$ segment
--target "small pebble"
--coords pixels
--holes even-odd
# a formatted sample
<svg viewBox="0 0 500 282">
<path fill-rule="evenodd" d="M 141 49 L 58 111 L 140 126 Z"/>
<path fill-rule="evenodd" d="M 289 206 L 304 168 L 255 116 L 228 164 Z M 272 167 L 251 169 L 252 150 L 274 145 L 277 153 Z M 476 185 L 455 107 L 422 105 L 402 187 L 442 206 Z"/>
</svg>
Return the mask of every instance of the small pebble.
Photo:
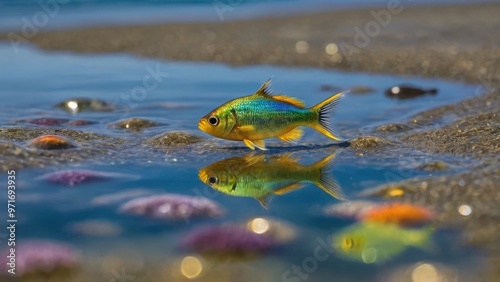
<svg viewBox="0 0 500 282">
<path fill-rule="evenodd" d="M 152 121 L 140 118 L 132 118 L 120 121 L 113 124 L 112 127 L 120 129 L 125 129 L 131 131 L 139 131 L 145 128 L 153 127 L 157 125 L 157 123 Z"/>
<path fill-rule="evenodd" d="M 93 121 L 83 120 L 75 120 L 70 122 L 69 121 L 68 125 L 73 126 L 82 126 L 95 124 L 97 123 Z"/>
<path fill-rule="evenodd" d="M 47 126 L 51 126 L 60 125 L 68 123 L 68 120 L 66 119 L 52 118 L 40 118 L 36 119 L 31 119 L 27 120 L 28 123 L 38 125 Z"/>
<path fill-rule="evenodd" d="M 449 167 L 447 163 L 440 161 L 434 161 L 432 162 L 431 162 L 423 164 L 420 166 L 419 167 L 420 170 L 429 171 L 440 171 L 444 170 L 449 169 Z"/>
<path fill-rule="evenodd" d="M 374 149 L 376 148 L 394 144 L 394 143 L 386 139 L 374 136 L 363 136 L 354 139 L 349 142 L 350 143 L 350 147 L 357 149 Z"/>
<path fill-rule="evenodd" d="M 399 124 L 395 123 L 397 124 L 389 124 L 380 126 L 375 129 L 376 131 L 381 132 L 400 132 L 407 131 L 411 129 L 412 128 L 408 126 L 403 124 Z"/>
<path fill-rule="evenodd" d="M 366 94 L 371 93 L 375 91 L 376 90 L 372 88 L 367 86 L 360 85 L 351 88 L 349 94 Z"/>
<path fill-rule="evenodd" d="M 172 132 L 167 132 L 153 137 L 147 140 L 148 143 L 154 146 L 161 147 L 188 145 L 198 143 L 204 141 L 204 138 L 199 136 L 190 134 L 186 132 L 178 131 L 170 131 Z"/>
<path fill-rule="evenodd" d="M 77 147 L 75 142 L 71 140 L 61 136 L 55 135 L 44 135 L 36 138 L 29 142 L 27 145 L 29 147 L 46 150 L 68 149 Z"/>
<path fill-rule="evenodd" d="M 341 88 L 333 85 L 325 84 L 321 84 L 319 88 L 319 91 L 326 92 L 336 92 L 341 91 Z"/>
<path fill-rule="evenodd" d="M 114 105 L 108 102 L 101 100 L 97 99 L 83 98 L 71 98 L 56 105 L 56 106 L 72 113 L 77 113 L 83 111 L 103 111 L 105 112 L 114 110 Z"/>
<path fill-rule="evenodd" d="M 390 88 L 385 91 L 386 96 L 397 99 L 410 99 L 414 98 L 428 94 L 434 95 L 438 93 L 437 89 L 433 88 L 429 89 L 422 89 L 417 87 L 406 85 L 402 85 L 400 86 L 395 86 Z"/>
</svg>

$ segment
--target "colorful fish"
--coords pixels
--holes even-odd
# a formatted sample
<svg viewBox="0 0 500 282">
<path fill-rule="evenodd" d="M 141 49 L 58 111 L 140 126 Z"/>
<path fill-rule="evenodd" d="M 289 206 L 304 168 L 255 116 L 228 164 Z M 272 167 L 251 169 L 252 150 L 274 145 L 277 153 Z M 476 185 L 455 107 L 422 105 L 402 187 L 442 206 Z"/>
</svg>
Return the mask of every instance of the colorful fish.
<svg viewBox="0 0 500 282">
<path fill-rule="evenodd" d="M 373 208 L 362 215 L 361 218 L 364 221 L 369 221 L 383 223 L 392 223 L 405 226 L 412 226 L 426 223 L 430 221 L 433 217 L 433 213 L 425 208 L 415 205 L 411 204 L 399 203 L 390 203 Z"/>
<path fill-rule="evenodd" d="M 308 182 L 313 183 L 330 195 L 338 199 L 344 199 L 341 190 L 337 183 L 328 172 L 335 154 L 333 154 L 314 164 L 306 166 L 299 164 L 297 159 L 294 158 L 289 154 L 267 158 L 266 160 L 265 155 L 259 155 L 249 154 L 243 157 L 234 157 L 216 162 L 200 170 L 199 175 L 200 180 L 212 188 L 216 190 L 229 195 L 255 198 L 266 208 L 273 195 L 281 195 L 302 187 L 302 182 Z"/>
<path fill-rule="evenodd" d="M 265 143 L 264 139 L 276 137 L 287 143 L 301 138 L 304 131 L 298 127 L 303 126 L 309 126 L 330 138 L 338 141 L 342 140 L 329 124 L 329 115 L 348 91 L 338 93 L 310 108 L 306 108 L 303 102 L 295 98 L 282 95 L 272 95 L 269 86 L 271 80 L 267 80 L 254 94 L 232 100 L 218 107 L 200 119 L 198 126 L 200 130 L 217 137 L 230 140 L 242 141 L 253 150 L 257 148 L 265 150 Z"/>
<path fill-rule="evenodd" d="M 434 228 L 428 227 L 417 229 L 406 229 L 394 224 L 385 224 L 374 222 L 364 222 L 356 224 L 350 226 L 333 235 L 333 246 L 339 256 L 351 260 L 363 262 L 368 264 L 375 263 L 383 263 L 400 254 L 408 247 L 415 247 L 427 250 L 432 248 L 431 238 Z"/>
</svg>

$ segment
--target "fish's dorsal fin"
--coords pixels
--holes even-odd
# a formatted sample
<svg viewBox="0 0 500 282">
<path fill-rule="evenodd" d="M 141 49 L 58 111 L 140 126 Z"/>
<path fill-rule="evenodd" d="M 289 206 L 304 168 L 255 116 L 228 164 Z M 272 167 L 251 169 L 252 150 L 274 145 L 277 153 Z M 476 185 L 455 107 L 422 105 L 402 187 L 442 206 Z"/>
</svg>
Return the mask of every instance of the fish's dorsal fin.
<svg viewBox="0 0 500 282">
<path fill-rule="evenodd" d="M 268 206 L 272 199 L 272 195 L 270 194 L 268 194 L 261 197 L 257 198 L 256 198 L 262 206 L 263 207 L 266 209 L 268 209 Z"/>
<path fill-rule="evenodd" d="M 265 155 L 263 154 L 254 154 L 254 152 L 253 152 L 243 156 L 244 162 L 244 164 L 246 167 L 251 166 L 256 163 L 264 161 L 265 157 Z"/>
<path fill-rule="evenodd" d="M 284 95 L 274 95 L 276 96 L 272 96 L 272 97 L 274 100 L 290 104 L 300 108 L 304 108 L 305 107 L 305 103 L 302 100 Z"/>
<path fill-rule="evenodd" d="M 297 127 L 286 133 L 279 136 L 277 137 L 281 140 L 285 142 L 291 142 L 300 139 L 303 135 L 303 130 Z"/>
<path fill-rule="evenodd" d="M 272 78 L 270 78 L 260 87 L 254 95 L 263 96 L 268 98 L 272 98 L 273 97 L 272 94 L 273 91 L 270 89 L 270 85 L 272 80 Z"/>
<path fill-rule="evenodd" d="M 275 190 L 274 194 L 281 195 L 285 194 L 294 190 L 304 187 L 304 185 L 300 183 L 295 183 L 281 187 L 276 190 Z"/>
</svg>

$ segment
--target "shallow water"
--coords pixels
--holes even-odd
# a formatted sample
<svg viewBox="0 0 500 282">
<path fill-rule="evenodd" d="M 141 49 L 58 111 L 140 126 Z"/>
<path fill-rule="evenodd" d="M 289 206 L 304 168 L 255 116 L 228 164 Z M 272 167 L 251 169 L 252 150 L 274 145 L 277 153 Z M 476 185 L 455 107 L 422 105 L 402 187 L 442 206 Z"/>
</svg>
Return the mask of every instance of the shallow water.
<svg viewBox="0 0 500 282">
<path fill-rule="evenodd" d="M 285 221 L 296 227 L 297 239 L 264 256 L 243 261 L 236 259 L 217 260 L 205 259 L 201 280 L 208 281 L 215 276 L 221 280 L 262 281 L 301 281 L 307 278 L 293 273 L 293 265 L 304 265 L 322 239 L 330 244 L 328 236 L 352 224 L 351 220 L 324 216 L 321 211 L 326 205 L 340 202 L 311 183 L 306 183 L 304 188 L 273 197 L 267 210 L 252 197 L 234 197 L 213 190 L 198 180 L 198 171 L 215 162 L 235 156 L 242 157 L 250 151 L 240 143 L 217 140 L 197 130 L 197 122 L 200 117 L 227 100 L 251 93 L 270 77 L 274 77 L 272 87 L 278 92 L 302 99 L 309 105 L 314 105 L 333 93 L 320 91 L 321 84 L 329 84 L 345 90 L 360 85 L 374 88 L 372 93 L 348 95 L 336 110 L 333 122 L 345 138 L 351 139 L 379 125 L 405 120 L 423 110 L 461 100 L 474 94 L 475 86 L 441 80 L 320 70 L 311 68 L 285 68 L 270 66 L 232 67 L 218 64 L 157 61 L 124 55 L 76 55 L 68 53 L 45 53 L 29 47 L 14 56 L 10 45 L 0 45 L 0 58 L 0 123 L 2 127 L 42 127 L 26 123 L 27 119 L 45 117 L 88 120 L 97 122 L 92 125 L 74 127 L 63 125 L 55 127 L 97 132 L 130 140 L 127 157 L 103 162 L 87 162 L 64 166 L 21 170 L 17 175 L 18 183 L 17 197 L 18 239 L 43 238 L 64 241 L 81 250 L 84 259 L 83 276 L 97 277 L 95 281 L 120 281 L 115 274 L 125 272 L 137 281 L 167 281 L 179 273 L 178 261 L 188 254 L 199 255 L 179 249 L 178 244 L 182 237 L 195 227 L 216 223 L 242 223 L 256 217 L 269 217 Z M 399 180 L 438 173 L 412 169 L 413 165 L 429 159 L 438 158 L 460 164 L 445 173 L 463 169 L 465 162 L 449 156 L 429 156 L 420 152 L 410 152 L 406 155 L 391 159 L 380 159 L 375 156 L 357 157 L 353 151 L 340 148 L 326 138 L 308 129 L 304 138 L 295 145 L 286 145 L 276 140 L 269 142 L 268 158 L 292 151 L 302 165 L 312 164 L 334 152 L 338 153 L 328 174 L 337 181 L 347 198 L 353 198 L 362 190 L 387 183 L 387 175 L 397 175 Z M 460 245 L 458 233 L 448 230 L 437 230 L 432 237 L 431 249 L 410 248 L 387 263 L 367 264 L 345 260 L 331 253 L 327 259 L 305 267 L 314 271 L 306 272 L 308 281 L 324 281 L 337 278 L 341 281 L 358 281 L 380 277 L 400 267 L 412 269 L 414 263 L 427 262 L 438 268 L 441 262 L 454 274 L 474 273 L 481 261 L 476 252 Z M 171 193 L 207 197 L 219 203 L 227 211 L 223 217 L 216 219 L 197 219 L 172 223 L 161 220 L 127 215 L 117 211 L 121 201 L 105 204 L 96 204 L 97 197 L 133 190 L 144 195 Z M 183 130 L 213 139 L 214 150 L 177 153 L 176 149 L 156 150 L 140 145 L 145 138 L 170 130 Z M 69 168 L 74 169 L 90 169 L 117 174 L 111 180 L 72 187 L 49 184 L 38 178 L 43 174 Z M 112 112 L 83 112 L 73 115 L 53 106 L 72 97 L 98 98 L 114 102 L 119 110 Z M 120 234 L 109 238 L 87 236 L 73 232 L 70 227 L 74 223 L 88 220 L 103 220 L 114 223 L 121 230 Z M 407 100 L 391 100 L 384 96 L 384 89 L 407 82 L 423 88 L 438 88 L 440 93 Z M 111 123 L 129 117 L 140 117 L 155 121 L 161 125 L 136 132 L 110 128 Z M 157 81 L 149 80 L 155 85 L 138 96 L 145 77 L 154 70 L 162 72 Z M 6 201 L 5 192 L 0 199 Z"/>
</svg>

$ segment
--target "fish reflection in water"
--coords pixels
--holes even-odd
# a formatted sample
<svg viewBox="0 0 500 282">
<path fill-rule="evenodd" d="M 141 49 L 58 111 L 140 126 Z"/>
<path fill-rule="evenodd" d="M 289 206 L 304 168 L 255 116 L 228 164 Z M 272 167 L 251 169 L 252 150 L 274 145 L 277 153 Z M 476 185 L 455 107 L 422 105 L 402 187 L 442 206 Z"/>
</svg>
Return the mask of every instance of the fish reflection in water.
<svg viewBox="0 0 500 282">
<path fill-rule="evenodd" d="M 340 187 L 329 171 L 336 153 L 328 156 L 314 164 L 310 165 L 302 165 L 298 163 L 298 158 L 294 157 L 290 154 L 267 157 L 263 154 L 255 154 L 251 153 L 241 157 L 233 157 L 219 161 L 199 170 L 199 176 L 200 180 L 212 188 L 220 192 L 230 195 L 244 197 L 251 197 L 257 199 L 266 209 L 273 195 L 281 195 L 303 187 L 303 182 L 313 183 L 325 192 L 333 197 L 340 199 L 344 198 Z"/>
<path fill-rule="evenodd" d="M 339 256 L 346 259 L 362 262 L 367 264 L 376 263 L 383 263 L 400 254 L 409 247 L 415 247 L 427 250 L 432 250 L 433 245 L 431 239 L 434 229 L 429 226 L 417 229 L 404 228 L 394 224 L 386 224 L 374 222 L 364 222 L 349 226 L 333 235 L 333 247 Z"/>
</svg>

